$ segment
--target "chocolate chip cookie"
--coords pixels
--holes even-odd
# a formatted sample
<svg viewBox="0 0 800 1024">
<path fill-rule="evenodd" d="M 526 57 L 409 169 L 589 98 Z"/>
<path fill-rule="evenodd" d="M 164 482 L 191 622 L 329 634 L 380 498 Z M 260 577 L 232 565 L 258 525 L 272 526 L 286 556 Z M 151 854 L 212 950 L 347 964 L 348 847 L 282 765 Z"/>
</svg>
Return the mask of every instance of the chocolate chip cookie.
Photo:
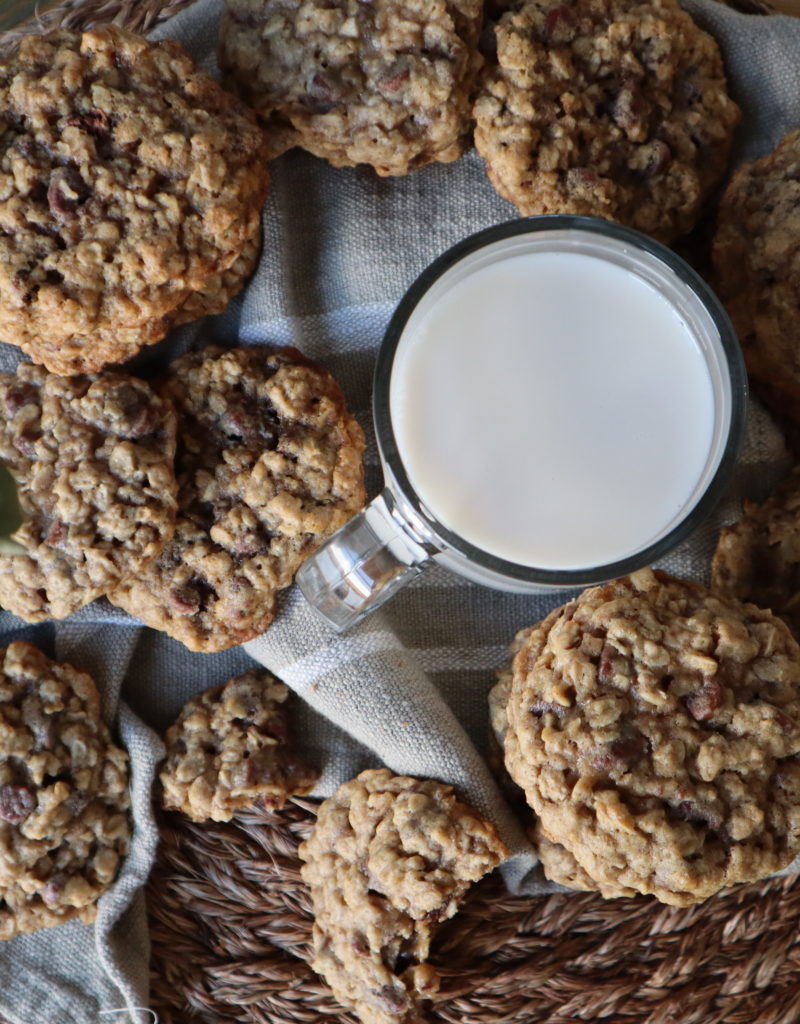
<svg viewBox="0 0 800 1024">
<path fill-rule="evenodd" d="M 800 851 L 800 649 L 783 622 L 767 611 L 718 596 L 699 585 L 647 570 L 587 591 L 557 612 L 547 627 L 524 631 L 518 639 L 507 705 L 506 766 L 539 818 L 545 839 L 564 848 L 582 871 L 580 878 L 609 897 L 635 891 L 678 906 L 697 902 L 733 883 L 756 880 L 787 866 Z"/>
<path fill-rule="evenodd" d="M 253 669 L 221 685 L 210 688 L 189 701 L 166 735 L 167 756 L 159 774 L 163 789 L 162 805 L 167 809 L 179 810 L 195 821 L 230 819 L 237 810 L 257 803 L 271 809 L 281 808 L 290 795 L 309 793 L 319 774 L 294 753 L 291 745 L 290 726 L 286 705 L 289 689 L 266 670 Z"/>
<path fill-rule="evenodd" d="M 711 585 L 719 593 L 770 609 L 787 623 L 796 638 L 800 638 L 800 467 L 795 467 L 763 503 L 745 502 L 744 513 L 740 519 L 721 531 L 712 562 Z"/>
<path fill-rule="evenodd" d="M 175 416 L 168 402 L 157 396 L 144 381 L 118 372 L 69 378 L 47 373 L 43 367 L 22 363 L 15 374 L 0 374 L 0 458 L 15 480 L 24 521 L 13 536 L 25 550 L 24 554 L 0 554 L 0 605 L 29 622 L 64 617 L 117 585 L 123 578 L 142 570 L 172 536 L 176 514 L 175 447 Z"/>
<path fill-rule="evenodd" d="M 193 650 L 216 651 L 244 642 L 264 630 L 274 618 L 277 591 L 289 585 L 299 564 L 328 536 L 347 521 L 363 505 L 363 433 L 348 412 L 340 388 L 326 371 L 308 362 L 297 349 L 254 347 L 229 350 L 211 348 L 184 356 L 171 365 L 161 392 L 178 411 L 178 450 L 176 458 L 179 508 L 174 538 L 144 572 L 126 580 L 108 595 L 112 601 L 147 624 L 168 633 Z"/>
<path fill-rule="evenodd" d="M 786 136 L 773 153 L 738 169 L 721 200 L 712 250 L 715 286 L 735 326 L 741 342 L 750 377 L 764 401 L 774 409 L 800 423 L 800 349 L 798 327 L 800 312 L 800 130 Z"/>
<path fill-rule="evenodd" d="M 728 95 L 722 62 L 716 43 L 672 0 L 527 0 L 502 14 L 495 28 L 496 56 L 484 71 L 474 108 L 476 145 L 496 189 L 525 215 L 556 214 L 592 215 L 621 222 L 666 242 L 689 231 L 698 219 L 702 205 L 725 171 L 733 130 L 741 113 Z"/>
<path fill-rule="evenodd" d="M 456 798 L 452 788 L 439 782 L 392 775 L 387 769 L 365 771 L 321 804 L 312 836 L 299 847 L 303 879 L 310 888 L 314 914 L 314 968 L 327 980 L 339 1002 L 355 1011 L 364 1024 L 394 1024 L 421 1020 L 420 1003 L 438 990 L 438 973 L 426 961 L 435 925 L 453 916 L 470 885 L 497 866 L 508 855 L 493 826 Z"/>
<path fill-rule="evenodd" d="M 338 166 L 369 164 L 381 175 L 400 175 L 431 161 L 453 161 L 464 151 L 470 128 L 470 94 L 480 62 L 477 47 L 483 8 L 478 0 L 409 0 L 401 6 L 391 0 L 336 0 L 335 4 L 324 0 L 228 0 L 222 22 L 219 62 L 228 80 L 257 112 L 267 131 L 272 156 L 298 145 Z"/>
<path fill-rule="evenodd" d="M 152 42 L 107 24 L 81 34 L 62 31 L 24 37 L 17 51 L 0 66 L 0 339 L 17 345 L 53 372 L 64 374 L 92 372 L 124 360 L 160 338 L 191 309 L 193 296 L 214 290 L 223 275 L 228 296 L 243 283 L 247 265 L 237 261 L 258 236 L 260 212 L 267 188 L 265 139 L 250 110 L 198 69 L 177 41 Z"/>
<path fill-rule="evenodd" d="M 53 662 L 30 643 L 14 642 L 0 652 L 0 940 L 77 918 L 87 923 L 95 918 L 95 901 L 114 880 L 130 839 L 127 755 L 113 743 L 102 719 L 98 691 L 90 677 L 69 664 Z"/>
</svg>

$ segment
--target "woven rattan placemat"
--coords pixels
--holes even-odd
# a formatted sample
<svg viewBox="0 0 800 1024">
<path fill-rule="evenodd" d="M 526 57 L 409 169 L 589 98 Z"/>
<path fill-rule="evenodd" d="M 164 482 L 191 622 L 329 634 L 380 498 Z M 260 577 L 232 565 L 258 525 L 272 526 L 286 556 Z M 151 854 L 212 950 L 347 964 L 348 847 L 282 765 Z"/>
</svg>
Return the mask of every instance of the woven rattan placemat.
<svg viewBox="0 0 800 1024">
<path fill-rule="evenodd" d="M 428 1019 L 467 1024 L 799 1024 L 800 1015 L 800 878 L 793 876 L 737 888 L 690 909 L 669 908 L 648 897 L 607 901 L 590 894 L 511 898 L 495 876 L 476 886 L 459 915 L 442 928 L 431 956 L 443 979 Z M 194 824 L 179 815 L 161 815 L 162 844 L 148 890 L 152 945 L 152 1006 L 162 1024 L 325 1024 L 351 1021 L 308 965 L 311 918 L 307 896 L 300 879 L 296 848 L 313 823 L 314 803 L 297 800 L 281 813 L 244 814 L 229 824 Z M 80 28 L 110 20 L 144 32 L 193 0 L 69 0 L 39 15 L 41 26 Z M 765 0 L 737 0 L 736 7 L 763 14 L 771 9 Z M 800 14 L 800 0 L 778 0 L 782 10 Z M 24 27 L 0 37 L 8 45 Z"/>
</svg>

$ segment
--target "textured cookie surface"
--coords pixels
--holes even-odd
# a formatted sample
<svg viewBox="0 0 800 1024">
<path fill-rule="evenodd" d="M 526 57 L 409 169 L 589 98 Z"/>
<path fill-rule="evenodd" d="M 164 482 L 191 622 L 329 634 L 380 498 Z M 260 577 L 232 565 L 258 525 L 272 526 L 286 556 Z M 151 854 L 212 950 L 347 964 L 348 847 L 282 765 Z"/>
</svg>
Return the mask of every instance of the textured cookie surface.
<svg viewBox="0 0 800 1024">
<path fill-rule="evenodd" d="M 666 242 L 692 229 L 704 200 L 722 176 L 739 110 L 729 97 L 717 44 L 672 0 L 573 0 L 528 0 L 503 14 L 495 28 L 497 60 L 485 69 L 475 105 L 475 143 L 495 187 L 525 215 L 556 214 L 592 215 L 619 221 Z"/>
<path fill-rule="evenodd" d="M 368 163 L 381 175 L 399 175 L 431 160 L 450 161 L 462 154 L 469 128 L 470 93 L 479 64 L 477 45 L 483 9 L 478 0 L 410 0 L 400 5 L 391 0 L 335 0 L 228 0 L 221 30 L 220 64 L 230 81 L 259 114 L 267 130 L 273 156 L 297 144 L 338 166 Z"/>
<path fill-rule="evenodd" d="M 77 34 L 64 31 L 24 38 L 17 52 L 0 66 L 0 337 L 15 344 L 56 373 L 87 373 L 126 359 L 163 336 L 192 293 L 213 289 L 215 279 L 233 266 L 257 234 L 267 183 L 265 140 L 251 113 L 196 66 L 177 42 L 152 43 L 112 25 Z"/>
<path fill-rule="evenodd" d="M 224 311 L 256 268 L 261 251 L 262 239 L 260 225 L 252 237 L 247 241 L 241 253 L 230 267 L 220 273 L 208 276 L 201 290 L 191 292 L 179 307 L 170 315 L 169 322 L 171 328 L 200 318 L 204 316 L 218 314 Z"/>
<path fill-rule="evenodd" d="M 537 821 L 527 833 L 536 851 L 546 878 L 551 881 L 570 889 L 581 891 L 598 891 L 600 886 L 583 868 L 569 851 L 559 843 L 553 841 L 549 838 L 540 821 Z M 607 882 L 602 887 L 602 895 L 607 898 L 611 898 L 636 895 L 635 890 L 613 885 Z"/>
<path fill-rule="evenodd" d="M 746 502 L 742 518 L 721 531 L 712 562 L 711 585 L 720 593 L 770 609 L 788 624 L 796 638 L 800 638 L 800 468 L 795 467 L 770 497 L 760 504 Z"/>
<path fill-rule="evenodd" d="M 437 992 L 438 974 L 426 961 L 432 933 L 437 923 L 454 915 L 468 887 L 497 865 L 508 855 L 493 826 L 456 798 L 451 787 L 438 782 L 392 775 L 388 770 L 368 770 L 344 785 L 320 806 L 313 834 L 299 849 L 303 879 L 310 888 L 314 913 L 314 967 L 326 980 L 341 1003 L 356 1012 L 364 1024 L 422 1021 L 421 1001 Z"/>
<path fill-rule="evenodd" d="M 173 533 L 176 510 L 176 485 L 174 473 L 175 417 L 170 406 L 139 379 L 115 371 L 97 376 L 60 377 L 32 364 L 21 363 L 15 374 L 0 374 L 0 457 L 15 479 L 24 519 L 15 536 L 27 553 L 0 556 L 0 605 L 29 621 L 63 617 L 102 594 L 155 557 Z"/>
<path fill-rule="evenodd" d="M 511 805 L 515 806 L 540 861 L 545 877 L 551 881 L 569 888 L 584 891 L 597 891 L 599 886 L 564 847 L 550 838 L 539 820 L 530 818 L 530 811 L 524 812 L 520 806 L 524 801 L 524 792 L 510 777 L 505 767 L 505 760 L 518 757 L 519 746 L 513 733 L 509 734 L 507 708 L 513 680 L 513 674 L 510 665 L 497 673 L 497 682 L 488 695 L 490 728 L 488 763 Z M 511 659 L 524 647 L 529 650 L 542 649 L 550 628 L 560 616 L 562 609 L 556 609 L 541 622 L 521 631 L 515 638 L 508 653 Z M 632 895 L 634 891 L 607 884 L 602 887 L 605 897 Z"/>
<path fill-rule="evenodd" d="M 179 358 L 171 367 L 162 391 L 178 411 L 178 451 L 176 459 L 179 508 L 174 538 L 144 572 L 112 591 L 110 599 L 152 627 L 163 630 L 194 650 L 220 650 L 248 640 L 266 628 L 274 617 L 276 592 L 289 584 L 302 561 L 363 504 L 363 433 L 347 411 L 341 391 L 327 372 L 309 363 L 296 349 L 255 347 L 226 350 L 213 348 Z"/>
<path fill-rule="evenodd" d="M 733 883 L 758 879 L 787 866 L 800 850 L 800 649 L 782 621 L 754 606 L 719 597 L 699 586 L 647 571 L 588 590 L 559 612 L 547 631 L 532 629 L 513 660 L 505 742 L 506 766 L 539 817 L 547 839 L 564 847 L 602 893 L 617 896 L 622 889 L 652 894 L 664 902 L 680 905 L 698 901 Z"/>
<path fill-rule="evenodd" d="M 728 311 L 742 343 L 748 371 L 766 403 L 800 423 L 800 351 L 798 325 L 800 314 L 800 130 L 786 136 L 773 153 L 738 170 L 720 202 L 717 228 L 712 246 L 715 286 Z"/>
<path fill-rule="evenodd" d="M 256 802 L 268 808 L 281 808 L 290 795 L 308 793 L 319 774 L 293 753 L 287 708 L 288 688 L 265 670 L 253 669 L 221 685 L 210 688 L 189 701 L 166 734 L 167 758 L 160 771 L 164 808 L 181 811 L 194 820 L 229 820 L 235 812 Z"/>
<path fill-rule="evenodd" d="M 29 643 L 15 642 L 0 652 L 0 940 L 77 918 L 88 923 L 95 917 L 95 900 L 112 883 L 129 843 L 127 755 L 113 744 L 101 716 L 98 692 L 90 677 L 68 664 L 53 662 Z"/>
</svg>

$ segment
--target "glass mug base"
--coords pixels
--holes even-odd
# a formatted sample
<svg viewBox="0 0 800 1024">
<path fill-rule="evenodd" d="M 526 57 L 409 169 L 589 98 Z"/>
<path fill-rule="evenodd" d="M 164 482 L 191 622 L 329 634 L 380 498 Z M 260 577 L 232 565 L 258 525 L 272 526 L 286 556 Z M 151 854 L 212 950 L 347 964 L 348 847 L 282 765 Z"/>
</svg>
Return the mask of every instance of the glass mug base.
<svg viewBox="0 0 800 1024">
<path fill-rule="evenodd" d="M 633 230 L 608 222 L 583 217 L 540 217 L 513 221 L 471 236 L 436 260 L 409 289 L 389 324 L 377 360 L 373 393 L 373 416 L 386 484 L 384 492 L 309 558 L 296 577 L 303 594 L 338 630 L 346 629 L 388 599 L 433 559 L 468 579 L 498 589 L 525 592 L 573 589 L 627 574 L 662 557 L 701 523 L 727 486 L 741 444 L 747 404 L 747 380 L 739 343 L 721 304 L 696 273 L 670 250 Z"/>
</svg>

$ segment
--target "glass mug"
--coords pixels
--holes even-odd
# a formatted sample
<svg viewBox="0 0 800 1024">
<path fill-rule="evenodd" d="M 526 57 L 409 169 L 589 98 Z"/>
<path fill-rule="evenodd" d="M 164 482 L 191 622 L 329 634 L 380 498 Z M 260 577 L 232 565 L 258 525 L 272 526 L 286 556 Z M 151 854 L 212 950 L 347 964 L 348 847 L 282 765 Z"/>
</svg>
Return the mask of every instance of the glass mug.
<svg viewBox="0 0 800 1024">
<path fill-rule="evenodd" d="M 432 560 L 477 583 L 512 591 L 564 590 L 603 582 L 653 563 L 677 545 L 706 517 L 729 481 L 742 442 L 747 404 L 747 379 L 739 343 L 717 296 L 679 256 L 650 238 L 614 223 L 584 217 L 548 216 L 517 220 L 481 231 L 454 246 L 426 269 L 408 290 L 388 325 L 379 353 L 374 377 L 373 415 L 385 481 L 384 491 L 318 549 L 302 566 L 296 579 L 306 599 L 339 630 L 348 628 L 393 595 Z"/>
</svg>

